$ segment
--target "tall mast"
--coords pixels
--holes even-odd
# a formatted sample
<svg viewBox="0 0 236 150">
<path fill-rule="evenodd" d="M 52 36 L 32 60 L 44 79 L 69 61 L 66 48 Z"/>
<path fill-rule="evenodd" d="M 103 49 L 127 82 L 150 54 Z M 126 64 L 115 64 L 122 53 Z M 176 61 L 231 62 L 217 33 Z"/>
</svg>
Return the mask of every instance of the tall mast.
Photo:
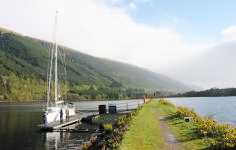
<svg viewBox="0 0 236 150">
<path fill-rule="evenodd" d="M 58 50 L 57 37 L 56 39 L 57 35 L 56 32 L 57 34 L 57 19 L 58 11 L 56 11 L 55 24 L 55 104 L 58 100 Z"/>
<path fill-rule="evenodd" d="M 54 50 L 54 44 L 53 46 L 49 51 L 50 65 L 48 79 L 48 84 L 47 99 L 47 107 L 49 107 L 50 96 L 51 92 L 51 85 L 52 71 L 53 60 Z"/>
</svg>

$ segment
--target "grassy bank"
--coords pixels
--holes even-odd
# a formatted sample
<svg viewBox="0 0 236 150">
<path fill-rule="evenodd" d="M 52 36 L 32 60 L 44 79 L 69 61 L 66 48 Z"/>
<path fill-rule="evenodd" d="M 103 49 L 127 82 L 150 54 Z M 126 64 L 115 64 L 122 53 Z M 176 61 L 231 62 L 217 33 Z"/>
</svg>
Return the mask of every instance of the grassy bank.
<svg viewBox="0 0 236 150">
<path fill-rule="evenodd" d="M 176 116 L 177 111 L 177 107 L 169 103 L 165 103 L 158 101 L 154 100 L 148 104 L 146 104 L 136 117 L 135 117 L 130 126 L 124 137 L 124 138 L 120 147 L 121 150 L 149 150 L 156 149 L 154 150 L 164 149 L 167 147 L 164 138 L 160 132 L 164 132 L 160 125 L 160 117 L 164 117 L 166 122 L 170 128 L 171 132 L 174 134 L 178 141 L 181 145 L 182 149 L 190 150 L 197 149 L 206 149 L 209 147 L 212 139 L 207 137 L 202 138 L 197 132 L 197 125 L 193 122 L 186 122 L 181 118 Z"/>
<path fill-rule="evenodd" d="M 165 117 L 165 119 L 169 126 L 172 132 L 176 137 L 178 141 L 182 144 L 183 149 L 189 150 L 189 149 L 193 150 L 198 149 L 207 149 L 210 147 L 213 139 L 206 137 L 201 137 L 197 132 L 197 124 L 191 121 L 189 122 L 185 122 L 184 119 L 181 118 L 176 115 L 178 110 L 178 108 L 172 104 L 166 101 L 160 101 L 156 103 L 161 115 Z"/>
<path fill-rule="evenodd" d="M 192 110 L 188 108 L 184 107 L 176 107 L 172 104 L 167 101 L 163 100 L 162 100 L 160 101 L 159 102 L 159 108 L 163 115 L 168 115 L 167 120 L 172 129 L 172 130 L 178 138 L 183 144 L 186 148 L 187 149 L 220 149 L 235 150 L 236 148 L 236 128 L 228 124 L 221 124 L 212 119 L 200 116 Z M 183 119 L 186 117 L 190 117 L 192 118 L 190 122 L 185 122 Z"/>
<path fill-rule="evenodd" d="M 100 133 L 95 136 L 88 141 L 83 144 L 83 150 L 103 150 L 118 149 L 121 142 L 124 134 L 125 134 L 129 127 L 130 122 L 138 113 L 141 107 L 140 107 L 134 111 L 128 113 L 102 114 L 103 115 L 89 116 L 81 120 L 85 123 L 89 123 L 88 124 L 97 126 L 99 129 Z"/>
<path fill-rule="evenodd" d="M 120 147 L 121 150 L 151 150 L 155 149 L 156 150 L 160 150 L 164 148 L 164 140 L 161 136 L 160 131 L 160 126 L 159 121 L 157 118 L 158 111 L 157 108 L 158 107 L 157 102 L 153 102 L 146 104 L 140 111 L 137 116 L 133 119 L 128 131 L 126 133 Z"/>
</svg>

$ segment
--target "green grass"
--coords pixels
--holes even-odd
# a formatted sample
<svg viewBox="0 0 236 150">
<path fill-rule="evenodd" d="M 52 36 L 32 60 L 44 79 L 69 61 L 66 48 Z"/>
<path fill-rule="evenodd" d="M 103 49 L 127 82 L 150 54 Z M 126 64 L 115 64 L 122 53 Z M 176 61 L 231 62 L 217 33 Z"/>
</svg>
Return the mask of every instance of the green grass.
<svg viewBox="0 0 236 150">
<path fill-rule="evenodd" d="M 172 105 L 168 105 L 160 104 L 158 101 L 154 100 L 150 103 L 145 105 L 138 114 L 131 122 L 129 129 L 124 136 L 120 148 L 122 150 L 158 150 L 165 149 L 165 142 L 160 132 L 161 132 L 159 118 L 158 114 L 165 117 L 168 125 L 169 125 L 171 131 L 178 141 L 181 143 L 182 149 L 189 150 L 194 150 L 207 149 L 210 145 L 212 139 L 208 138 L 200 138 L 196 132 L 196 125 L 192 122 L 186 122 L 182 119 L 175 117 L 176 107 Z"/>
<path fill-rule="evenodd" d="M 160 150 L 164 148 L 164 139 L 161 137 L 160 132 L 160 126 L 157 113 L 157 104 L 156 102 L 152 102 L 150 103 L 145 105 L 140 111 L 136 117 L 132 121 L 128 131 L 126 133 L 120 147 L 121 150 Z"/>
<path fill-rule="evenodd" d="M 174 115 L 176 111 L 176 107 L 169 105 L 165 105 L 158 103 L 158 107 L 161 114 L 167 118 L 166 120 L 172 132 L 176 137 L 179 142 L 181 142 L 183 149 L 190 150 L 188 149 L 194 150 L 207 149 L 210 145 L 212 139 L 208 138 L 200 138 L 196 132 L 196 125 L 192 122 L 186 122 L 182 119 L 176 118 Z"/>
</svg>

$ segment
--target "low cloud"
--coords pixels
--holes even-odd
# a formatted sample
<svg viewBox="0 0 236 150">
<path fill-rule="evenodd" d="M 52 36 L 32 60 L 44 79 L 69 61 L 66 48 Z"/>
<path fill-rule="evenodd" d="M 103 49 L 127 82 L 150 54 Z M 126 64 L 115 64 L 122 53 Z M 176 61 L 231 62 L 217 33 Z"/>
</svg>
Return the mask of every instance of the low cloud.
<svg viewBox="0 0 236 150">
<path fill-rule="evenodd" d="M 236 41 L 236 25 L 232 26 L 231 26 L 223 30 L 222 33 L 224 40 L 225 41 Z"/>
<path fill-rule="evenodd" d="M 137 7 L 135 3 L 134 2 L 130 2 L 129 5 L 130 8 L 132 9 L 136 9 Z"/>
<path fill-rule="evenodd" d="M 172 64 L 181 61 L 193 53 L 192 49 L 184 40 L 181 34 L 175 31 L 175 29 L 164 27 L 153 27 L 143 24 L 135 22 L 133 18 L 129 16 L 126 10 L 118 7 L 107 5 L 104 0 L 87 0 L 83 1 L 73 0 L 68 1 L 64 0 L 31 0 L 33 1 L 26 0 L 23 2 L 19 3 L 14 0 L 9 0 L 3 3 L 6 3 L 0 7 L 0 14 L 8 14 L 8 21 L 4 21 L 4 19 L 0 19 L 4 25 L 22 33 L 32 36 L 48 40 L 51 40 L 53 28 L 53 17 L 57 8 L 59 9 L 59 19 L 58 40 L 60 43 L 86 53 L 96 56 L 108 58 L 133 64 L 151 69 L 158 72 Z M 12 12 L 12 9 L 8 9 L 13 6 L 16 6 L 15 11 L 20 13 Z M 149 2 L 145 0 L 142 2 Z"/>
<path fill-rule="evenodd" d="M 180 61 L 192 54 L 193 50 L 184 40 L 181 34 L 175 31 L 175 29 L 164 27 L 153 27 L 140 23 L 135 22 L 135 20 L 129 16 L 125 9 L 118 7 L 109 7 L 100 1 L 90 0 L 86 0 L 86 2 L 82 1 L 72 1 L 69 3 L 64 4 L 64 8 L 61 14 L 60 22 L 61 32 L 60 41 L 64 44 L 89 54 L 130 63 L 151 69 L 155 71 L 159 71 L 163 68 Z"/>
</svg>

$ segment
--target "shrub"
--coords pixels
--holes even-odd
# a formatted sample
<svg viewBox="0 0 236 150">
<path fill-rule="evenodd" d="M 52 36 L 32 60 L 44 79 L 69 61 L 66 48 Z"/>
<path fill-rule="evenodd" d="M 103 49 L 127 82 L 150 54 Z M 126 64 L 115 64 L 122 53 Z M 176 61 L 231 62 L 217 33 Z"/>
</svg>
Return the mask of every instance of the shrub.
<svg viewBox="0 0 236 150">
<path fill-rule="evenodd" d="M 104 131 L 108 133 L 111 133 L 113 129 L 113 128 L 112 124 L 103 124 Z"/>
<path fill-rule="evenodd" d="M 118 118 L 116 123 L 115 123 L 113 127 L 112 124 L 103 124 L 103 128 L 106 133 L 108 133 L 108 135 L 106 135 L 105 142 L 105 147 L 108 149 L 118 149 L 119 145 L 119 144 L 121 141 L 125 132 L 128 130 L 128 126 L 131 120 L 132 119 L 133 119 L 136 114 L 137 116 L 137 114 L 139 110 L 135 110 L 137 111 L 134 111 L 125 115 L 123 115 Z"/>
<path fill-rule="evenodd" d="M 231 127 L 229 124 L 217 124 L 215 128 L 216 130 L 216 135 L 221 138 L 225 137 L 224 136 L 228 131 Z"/>
<path fill-rule="evenodd" d="M 82 148 L 82 150 L 88 150 L 89 148 L 92 144 L 91 142 L 85 142 L 87 143 L 83 143 Z"/>
<path fill-rule="evenodd" d="M 224 142 L 223 140 L 225 147 L 233 148 L 236 148 L 236 128 L 232 128 L 234 129 L 228 129 L 224 135 Z"/>
<path fill-rule="evenodd" d="M 194 119 L 198 117 L 198 116 L 194 111 L 189 109 L 190 108 L 182 107 L 177 107 L 177 109 L 176 116 L 180 118 L 189 117 L 193 117 Z"/>
<path fill-rule="evenodd" d="M 160 104 L 165 105 L 174 106 L 175 108 L 175 105 L 167 100 L 164 99 L 160 99 L 159 102 Z"/>
<path fill-rule="evenodd" d="M 201 135 L 213 137 L 215 136 L 217 132 L 216 131 L 216 125 L 217 125 L 215 121 L 207 118 L 202 118 L 204 119 L 199 119 L 197 123 L 198 129 Z"/>
<path fill-rule="evenodd" d="M 212 138 L 211 139 L 211 141 L 208 141 L 211 143 L 212 147 L 218 147 L 218 149 L 236 149 L 236 128 L 232 128 L 229 124 L 219 124 L 215 121 L 211 119 L 207 118 L 203 118 L 199 116 L 191 109 L 184 107 L 177 107 L 176 115 L 175 116 L 182 119 L 185 117 L 191 117 L 193 118 L 193 122 L 196 124 L 197 130 L 200 136 L 204 136 Z M 162 99 L 161 101 L 160 99 L 160 103 L 165 105 L 169 105 L 170 102 L 167 101 Z"/>
</svg>

